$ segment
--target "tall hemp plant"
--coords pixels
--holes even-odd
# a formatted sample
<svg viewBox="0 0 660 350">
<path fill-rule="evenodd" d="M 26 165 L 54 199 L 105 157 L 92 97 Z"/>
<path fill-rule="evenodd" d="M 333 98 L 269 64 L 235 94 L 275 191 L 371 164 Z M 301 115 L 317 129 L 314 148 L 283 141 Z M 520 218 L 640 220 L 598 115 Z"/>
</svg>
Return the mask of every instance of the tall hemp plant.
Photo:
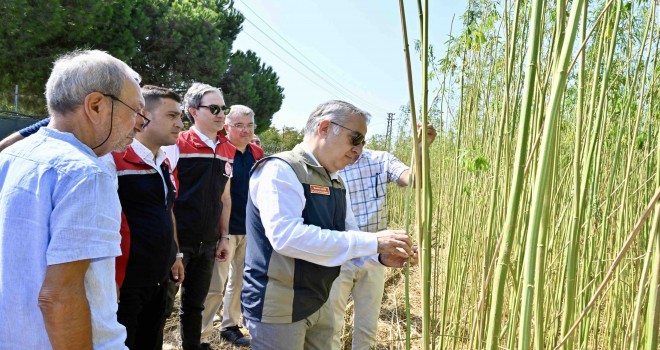
<svg viewBox="0 0 660 350">
<path fill-rule="evenodd" d="M 422 39 L 419 52 L 422 59 L 424 84 L 435 79 L 439 90 L 422 92 L 422 103 L 415 105 L 403 4 L 400 0 L 414 146 L 419 143 L 414 127 L 431 113 L 440 126 L 434 148 L 412 148 L 415 202 L 413 222 L 420 251 L 420 276 L 410 276 L 410 285 L 419 284 L 422 298 L 418 324 L 407 317 L 407 331 L 419 325 L 420 339 L 408 339 L 406 348 L 443 349 L 657 349 L 660 319 L 660 211 L 656 206 L 660 185 L 660 110 L 658 1 L 518 0 L 469 0 L 459 33 L 450 35 L 442 57 L 434 57 L 428 45 L 428 4 L 417 1 Z M 388 199 L 394 220 L 405 207 L 401 191 L 393 191 Z M 403 135 L 392 152 L 401 156 L 409 152 L 410 139 Z"/>
</svg>

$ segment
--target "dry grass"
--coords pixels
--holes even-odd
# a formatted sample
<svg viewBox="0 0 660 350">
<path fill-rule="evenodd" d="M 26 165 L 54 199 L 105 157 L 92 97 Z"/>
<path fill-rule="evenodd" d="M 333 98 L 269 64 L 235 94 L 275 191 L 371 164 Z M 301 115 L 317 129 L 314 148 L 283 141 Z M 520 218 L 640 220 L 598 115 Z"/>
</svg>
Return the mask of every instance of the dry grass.
<svg viewBox="0 0 660 350">
<path fill-rule="evenodd" d="M 404 270 L 396 269 L 388 269 L 386 276 L 385 291 L 378 326 L 378 343 L 375 349 L 405 349 L 406 325 L 405 286 Z M 416 266 L 411 271 L 410 301 L 411 307 L 411 327 L 412 349 L 419 348 L 418 341 L 421 331 L 421 292 L 417 277 L 419 273 Z M 177 296 L 175 303 L 175 310 L 166 322 L 164 332 L 164 350 L 177 350 L 181 349 L 178 329 L 179 319 L 177 311 L 179 307 L 179 297 Z M 350 349 L 353 318 L 353 302 L 350 301 L 347 309 L 342 337 L 342 349 Z M 215 350 L 236 350 L 245 348 L 235 347 L 228 343 L 221 340 L 220 335 L 220 323 L 215 323 L 213 336 L 211 344 Z M 244 327 L 242 331 L 246 332 Z"/>
</svg>

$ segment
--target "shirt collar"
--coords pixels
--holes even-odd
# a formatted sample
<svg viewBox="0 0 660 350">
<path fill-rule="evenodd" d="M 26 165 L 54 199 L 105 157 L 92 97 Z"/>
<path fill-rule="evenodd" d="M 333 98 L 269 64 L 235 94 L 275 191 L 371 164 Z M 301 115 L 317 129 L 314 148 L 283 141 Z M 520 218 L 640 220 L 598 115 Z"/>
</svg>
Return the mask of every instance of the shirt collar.
<svg viewBox="0 0 660 350">
<path fill-rule="evenodd" d="M 165 153 L 159 148 L 155 158 L 155 160 L 152 152 L 137 139 L 135 139 L 131 145 L 135 153 L 146 162 L 157 167 L 160 167 L 166 157 Z"/>
<path fill-rule="evenodd" d="M 42 133 L 49 137 L 55 138 L 69 143 L 75 147 L 79 150 L 83 152 L 98 158 L 92 148 L 85 144 L 74 135 L 73 133 L 60 131 L 59 130 L 46 127 L 42 127 L 38 132 Z"/>
<path fill-rule="evenodd" d="M 317 166 L 321 166 L 317 159 L 310 150 L 304 142 L 299 144 L 301 147 L 310 157 L 316 164 Z M 328 172 L 329 175 L 332 180 L 336 180 L 338 179 L 338 175 L 337 172 L 333 172 L 333 173 Z"/>
<path fill-rule="evenodd" d="M 364 148 L 363 149 L 362 153 L 361 153 L 353 164 L 358 163 L 364 156 L 365 158 L 365 154 L 369 154 L 371 151 L 371 150 Z"/>
<path fill-rule="evenodd" d="M 208 145 L 212 148 L 219 143 L 219 138 L 216 137 L 216 139 L 212 140 L 202 133 L 193 125 L 193 126 L 189 128 L 194 131 L 200 139 L 203 142 Z"/>
</svg>

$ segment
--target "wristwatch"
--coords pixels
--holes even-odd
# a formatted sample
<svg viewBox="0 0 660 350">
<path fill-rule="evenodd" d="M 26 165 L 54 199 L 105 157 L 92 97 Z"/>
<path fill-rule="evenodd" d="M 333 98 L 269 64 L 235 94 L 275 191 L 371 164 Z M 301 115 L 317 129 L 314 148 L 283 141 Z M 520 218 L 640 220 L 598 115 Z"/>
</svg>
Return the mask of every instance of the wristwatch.
<svg viewBox="0 0 660 350">
<path fill-rule="evenodd" d="M 177 253 L 176 254 L 176 259 L 183 259 L 184 254 L 181 252 Z"/>
</svg>

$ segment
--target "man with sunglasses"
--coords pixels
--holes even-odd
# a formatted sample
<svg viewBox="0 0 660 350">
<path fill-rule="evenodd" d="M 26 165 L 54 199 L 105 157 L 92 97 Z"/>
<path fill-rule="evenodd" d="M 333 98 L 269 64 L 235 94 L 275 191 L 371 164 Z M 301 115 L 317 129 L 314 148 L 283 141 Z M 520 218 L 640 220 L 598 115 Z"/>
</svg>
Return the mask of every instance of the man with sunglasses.
<svg viewBox="0 0 660 350">
<path fill-rule="evenodd" d="M 351 295 L 354 302 L 352 349 L 359 350 L 367 350 L 376 346 L 377 324 L 384 290 L 385 270 L 383 266 L 369 264 L 365 258 L 355 258 L 343 264 L 338 278 L 334 281 L 328 303 L 333 306 L 336 317 L 336 332 L 331 342 L 331 349 L 337 350 L 341 349 L 341 336 L 346 306 Z M 352 210 L 360 230 L 368 232 L 378 232 L 387 228 L 387 206 L 386 189 L 387 183 L 392 182 L 402 187 L 408 186 L 410 182 L 410 168 L 390 153 L 362 148 L 352 163 L 339 172 L 350 194 Z M 436 131 L 430 123 L 426 128 L 428 145 L 432 144 L 436 136 Z M 418 133 L 422 132 L 421 124 L 418 124 Z"/>
<path fill-rule="evenodd" d="M 229 235 L 229 220 L 231 209 L 230 180 L 235 147 L 221 133 L 224 127 L 226 108 L 221 90 L 206 84 L 194 83 L 188 90 L 184 98 L 184 110 L 193 123 L 191 129 L 180 133 L 175 145 L 164 148 L 173 170 L 178 192 L 174 207 L 174 211 L 180 251 L 183 255 L 183 263 L 186 273 L 186 277 L 182 284 L 181 296 L 180 331 L 184 350 L 209 348 L 208 344 L 202 345 L 200 339 L 202 320 L 202 312 L 212 276 L 214 261 L 224 262 L 228 257 Z"/>
<path fill-rule="evenodd" d="M 229 227 L 230 238 L 228 242 L 230 246 L 228 260 L 224 262 L 215 262 L 214 270 L 209 291 L 204 305 L 202 339 L 202 343 L 209 343 L 213 330 L 213 318 L 224 304 L 220 337 L 236 346 L 249 346 L 250 342 L 249 338 L 243 335 L 239 328 L 241 312 L 240 303 L 240 295 L 244 265 L 246 242 L 246 234 L 245 218 L 248 192 L 249 172 L 255 162 L 264 157 L 264 151 L 255 144 L 251 143 L 256 125 L 254 119 L 254 112 L 249 107 L 241 105 L 233 105 L 230 112 L 227 116 L 225 127 L 229 141 L 237 148 L 233 162 L 231 193 L 232 206 Z"/>
<path fill-rule="evenodd" d="M 118 180 L 118 193 L 122 208 L 121 243 L 122 255 L 116 259 L 116 283 L 120 289 L 117 316 L 119 321 L 127 330 L 126 346 L 130 349 L 158 349 L 162 347 L 169 276 L 179 284 L 185 279 L 181 253 L 177 254 L 176 234 L 172 209 L 176 190 L 173 182 L 169 164 L 161 147 L 174 144 L 183 126 L 181 119 L 181 97 L 172 90 L 146 84 L 142 89 L 146 107 L 143 116 L 145 123 L 131 145 L 123 152 L 113 152 L 111 157 L 105 157 L 111 170 L 115 170 Z"/>
<path fill-rule="evenodd" d="M 335 317 L 333 309 L 326 303 L 333 281 L 339 274 L 341 264 L 353 258 L 369 256 L 370 263 L 402 268 L 409 257 L 416 264 L 417 255 L 407 234 L 399 230 L 386 230 L 376 233 L 360 232 L 355 223 L 344 185 L 336 172 L 347 166 L 362 150 L 369 114 L 346 102 L 330 101 L 317 106 L 306 123 L 304 140 L 291 151 L 265 158 L 253 166 L 246 212 L 247 244 L 242 295 L 243 316 L 251 338 L 252 349 L 326 349 L 334 333 Z"/>
<path fill-rule="evenodd" d="M 0 283 L 3 289 L 0 305 L 0 339 L 3 347 L 9 349 L 125 349 L 126 329 L 117 322 L 117 297 L 115 285 L 115 257 L 120 254 L 120 238 L 121 208 L 116 189 L 116 179 L 99 157 L 110 152 L 125 150 L 145 122 L 135 113 L 145 107 L 139 84 L 140 76 L 123 62 L 101 50 L 73 51 L 56 60 L 46 86 L 46 98 L 51 122 L 32 136 L 5 149 L 0 155 Z M 109 95 L 125 102 L 120 104 Z"/>
</svg>

